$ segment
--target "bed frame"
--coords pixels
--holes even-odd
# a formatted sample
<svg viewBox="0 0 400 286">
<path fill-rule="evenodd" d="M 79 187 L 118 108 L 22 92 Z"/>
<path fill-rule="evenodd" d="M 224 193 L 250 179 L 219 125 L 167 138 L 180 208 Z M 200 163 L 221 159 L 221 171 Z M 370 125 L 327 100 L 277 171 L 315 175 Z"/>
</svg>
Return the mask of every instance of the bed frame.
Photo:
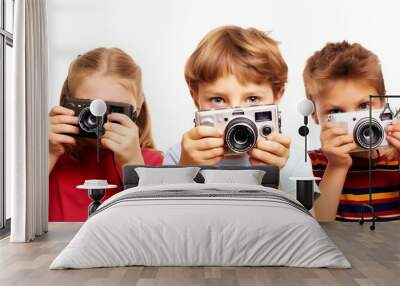
<svg viewBox="0 0 400 286">
<path fill-rule="evenodd" d="M 279 168 L 275 166 L 271 165 L 261 165 L 259 166 L 204 166 L 195 166 L 201 168 L 202 170 L 207 169 L 233 170 L 247 170 L 251 169 L 262 170 L 266 172 L 262 180 L 262 186 L 278 189 L 279 185 Z M 124 190 L 129 188 L 136 187 L 138 184 L 139 179 L 138 175 L 135 170 L 136 167 L 157 168 L 176 168 L 189 167 L 187 166 L 178 166 L 174 165 L 154 166 L 131 165 L 124 167 L 124 176 L 123 180 Z M 194 180 L 199 183 L 204 183 L 204 178 L 199 172 Z"/>
</svg>

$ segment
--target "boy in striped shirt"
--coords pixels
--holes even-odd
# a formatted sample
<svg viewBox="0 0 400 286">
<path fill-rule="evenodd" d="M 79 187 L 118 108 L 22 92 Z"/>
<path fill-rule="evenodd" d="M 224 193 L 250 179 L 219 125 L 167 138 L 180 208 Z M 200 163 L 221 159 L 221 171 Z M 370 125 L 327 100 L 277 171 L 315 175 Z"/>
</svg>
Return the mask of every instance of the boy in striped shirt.
<svg viewBox="0 0 400 286">
<path fill-rule="evenodd" d="M 359 220 L 361 213 L 362 205 L 369 202 L 369 195 L 368 174 L 369 168 L 368 151 L 358 152 L 351 152 L 358 147 L 352 136 L 342 124 L 333 122 L 327 122 L 328 114 L 369 110 L 370 100 L 369 95 L 386 95 L 385 87 L 380 64 L 377 56 L 357 43 L 351 44 L 344 41 L 337 43 L 328 43 L 322 50 L 318 51 L 307 60 L 303 75 L 307 99 L 314 101 L 315 111 L 312 116 L 315 122 L 321 126 L 321 149 L 309 152 L 313 167 L 314 175 L 322 178 L 319 184 L 321 195 L 315 203 L 315 210 L 316 218 L 320 221 L 340 220 L 344 221 Z M 398 157 L 398 152 L 400 148 L 400 124 L 394 123 L 386 129 L 387 139 L 391 148 L 372 150 L 372 204 L 378 217 L 383 220 L 391 220 L 400 218 L 400 196 L 399 192 L 400 176 Z M 371 109 L 384 108 L 385 98 L 373 98 L 371 102 Z M 366 218 L 371 220 L 371 213 L 366 213 Z"/>
</svg>

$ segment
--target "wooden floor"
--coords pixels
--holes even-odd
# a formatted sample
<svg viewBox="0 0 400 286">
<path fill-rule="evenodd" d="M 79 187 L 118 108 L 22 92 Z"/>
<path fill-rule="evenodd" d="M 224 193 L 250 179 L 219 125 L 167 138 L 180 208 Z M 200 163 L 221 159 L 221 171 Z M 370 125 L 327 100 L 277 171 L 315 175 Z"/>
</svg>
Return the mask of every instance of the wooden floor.
<svg viewBox="0 0 400 286">
<path fill-rule="evenodd" d="M 69 286 L 82 285 L 165 285 L 169 286 L 188 285 L 286 285 L 382 285 L 386 286 L 395 285 L 400 286 L 400 222 L 394 222 L 378 223 L 375 231 L 370 231 L 367 225 L 361 226 L 356 223 L 344 223 L 337 222 L 322 225 L 343 252 L 352 264 L 353 268 L 348 270 L 326 269 L 311 269 L 280 267 L 132 267 L 77 270 L 48 270 L 49 264 L 68 242 L 80 227 L 80 223 L 51 223 L 49 227 L 49 233 L 36 241 L 26 244 L 10 244 L 7 238 L 0 241 L 0 286 L 35 285 Z"/>
</svg>

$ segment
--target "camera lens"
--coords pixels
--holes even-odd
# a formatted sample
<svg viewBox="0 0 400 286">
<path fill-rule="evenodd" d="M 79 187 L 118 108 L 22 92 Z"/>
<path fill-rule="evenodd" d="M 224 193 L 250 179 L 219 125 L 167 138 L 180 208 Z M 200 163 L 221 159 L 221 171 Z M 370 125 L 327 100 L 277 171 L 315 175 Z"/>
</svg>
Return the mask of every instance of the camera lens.
<svg viewBox="0 0 400 286">
<path fill-rule="evenodd" d="M 226 127 L 225 132 L 225 143 L 233 152 L 238 153 L 242 153 L 246 152 L 251 149 L 255 145 L 257 138 L 257 128 L 254 122 L 245 117 L 239 117 L 230 121 Z"/>
<path fill-rule="evenodd" d="M 384 132 L 385 132 L 383 128 L 376 119 L 372 118 L 371 121 L 371 126 L 369 118 L 364 118 L 358 122 L 354 129 L 354 138 L 356 143 L 362 148 L 367 149 L 371 146 L 372 149 L 378 147 L 382 143 L 384 136 Z"/>
<path fill-rule="evenodd" d="M 249 140 L 249 136 L 248 132 L 245 132 L 248 130 L 244 130 L 243 127 L 238 127 L 237 131 L 234 133 L 233 138 L 236 144 L 247 144 L 245 143 Z"/>
<path fill-rule="evenodd" d="M 96 118 L 90 111 L 89 107 L 86 107 L 80 112 L 79 117 L 79 124 L 82 129 L 87 132 L 96 132 L 97 125 Z"/>
</svg>

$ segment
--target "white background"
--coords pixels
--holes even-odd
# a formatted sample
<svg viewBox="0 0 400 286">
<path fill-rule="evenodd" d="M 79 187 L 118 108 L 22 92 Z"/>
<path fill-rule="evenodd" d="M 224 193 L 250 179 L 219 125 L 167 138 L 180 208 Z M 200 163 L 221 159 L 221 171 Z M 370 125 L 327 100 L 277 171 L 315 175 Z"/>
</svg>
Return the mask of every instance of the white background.
<svg viewBox="0 0 400 286">
<path fill-rule="evenodd" d="M 167 1 L 158 0 L 134 1 L 112 0 L 48 0 L 49 43 L 50 49 L 50 95 L 49 108 L 57 104 L 61 87 L 66 76 L 69 63 L 79 54 L 100 46 L 121 48 L 128 52 L 142 68 L 144 77 L 144 91 L 150 106 L 153 124 L 153 134 L 158 148 L 165 151 L 168 147 L 179 141 L 183 133 L 193 126 L 192 122 L 195 109 L 184 80 L 184 66 L 185 62 L 200 40 L 209 30 L 222 25 L 233 24 L 245 27 L 255 27 L 264 31 L 270 31 L 273 38 L 281 42 L 280 47 L 289 67 L 289 81 L 281 106 L 283 117 L 283 130 L 295 140 L 302 140 L 296 133 L 303 120 L 296 110 L 297 104 L 304 96 L 302 73 L 306 59 L 327 42 L 346 40 L 360 43 L 377 54 L 381 59 L 388 93 L 400 93 L 400 1 L 323 1 L 319 0 L 301 1 L 276 0 L 272 1 L 234 1 L 230 0 L 218 1 L 205 0 L 199 1 Z M 319 140 L 318 128 L 314 125 L 311 129 L 311 147 L 318 147 Z"/>
</svg>

